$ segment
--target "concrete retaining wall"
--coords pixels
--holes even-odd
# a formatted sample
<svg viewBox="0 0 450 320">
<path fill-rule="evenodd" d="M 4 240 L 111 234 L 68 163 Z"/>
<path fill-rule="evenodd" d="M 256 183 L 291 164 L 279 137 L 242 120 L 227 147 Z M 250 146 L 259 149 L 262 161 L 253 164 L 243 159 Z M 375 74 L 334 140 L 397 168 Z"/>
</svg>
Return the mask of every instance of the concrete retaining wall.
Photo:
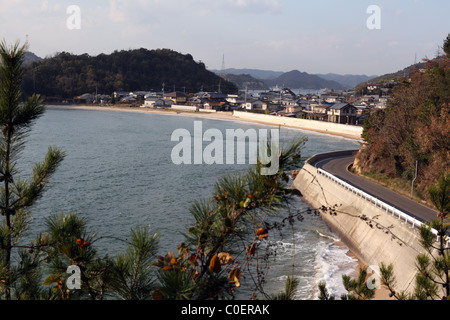
<svg viewBox="0 0 450 320">
<path fill-rule="evenodd" d="M 379 266 L 381 262 L 394 265 L 394 270 L 397 280 L 397 285 L 396 289 L 400 291 L 405 290 L 409 291 L 413 290 L 416 272 L 415 261 L 416 256 L 423 250 L 418 240 L 418 231 L 400 221 L 391 215 L 376 207 L 318 173 L 316 168 L 307 162 L 304 167 L 299 173 L 293 183 L 293 188 L 297 189 L 303 194 L 304 200 L 314 208 L 329 207 L 337 205 L 336 215 L 328 213 L 321 213 L 322 217 L 332 230 L 349 248 L 358 258 L 361 262 L 368 266 Z"/>
<path fill-rule="evenodd" d="M 177 105 L 173 105 L 172 104 L 171 109 L 181 111 L 185 111 L 196 112 L 200 110 L 198 109 L 200 108 L 191 106 Z"/>
<path fill-rule="evenodd" d="M 320 121 L 275 116 L 246 112 L 234 111 L 233 115 L 237 118 L 244 120 L 255 121 L 278 126 L 279 125 L 301 129 L 307 130 L 318 131 L 326 133 L 343 135 L 360 140 L 362 132 L 362 127 L 358 126 L 346 125 Z"/>
</svg>

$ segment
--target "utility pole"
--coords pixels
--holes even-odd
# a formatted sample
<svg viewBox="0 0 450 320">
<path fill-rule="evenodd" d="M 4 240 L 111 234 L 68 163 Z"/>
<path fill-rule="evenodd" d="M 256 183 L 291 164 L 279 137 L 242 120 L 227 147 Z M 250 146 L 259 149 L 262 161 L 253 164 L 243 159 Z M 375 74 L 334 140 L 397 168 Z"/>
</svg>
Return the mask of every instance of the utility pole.
<svg viewBox="0 0 450 320">
<path fill-rule="evenodd" d="M 414 185 L 415 182 L 417 178 L 418 172 L 418 161 L 416 161 L 415 177 L 414 178 L 412 182 L 411 195 L 411 199 L 413 199 Z"/>
<path fill-rule="evenodd" d="M 247 103 L 247 98 L 248 86 L 246 86 L 245 93 L 245 103 Z"/>
<path fill-rule="evenodd" d="M 221 69 L 222 73 L 223 73 L 225 69 L 225 57 L 223 54 L 222 65 Z"/>
</svg>

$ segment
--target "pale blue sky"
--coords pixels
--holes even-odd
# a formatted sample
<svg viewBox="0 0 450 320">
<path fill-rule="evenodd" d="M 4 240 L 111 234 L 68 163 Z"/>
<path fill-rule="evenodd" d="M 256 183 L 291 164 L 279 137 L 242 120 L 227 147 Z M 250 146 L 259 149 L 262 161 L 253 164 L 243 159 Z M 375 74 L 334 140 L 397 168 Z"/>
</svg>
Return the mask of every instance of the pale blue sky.
<svg viewBox="0 0 450 320">
<path fill-rule="evenodd" d="M 393 72 L 403 68 L 425 57 L 433 58 L 446 37 L 450 32 L 450 0 L 317 0 L 313 1 L 285 0 L 74 0 L 67 1 L 45 0 L 0 0 L 0 37 L 10 42 L 17 40 L 25 41 L 28 34 L 31 51 L 42 57 L 63 51 L 76 54 L 87 53 L 91 55 L 110 53 L 115 50 L 143 48 L 149 49 L 166 48 L 193 55 L 195 60 L 201 60 L 211 69 L 221 69 L 223 55 L 226 68 L 250 68 L 283 71 L 297 70 L 313 73 L 365 74 L 370 75 Z M 65 24 L 69 16 L 66 11 L 70 5 L 78 5 L 81 11 L 81 30 L 69 30 Z M 381 30 L 369 30 L 365 24 L 370 16 L 366 10 L 371 4 L 381 7 Z"/>
</svg>

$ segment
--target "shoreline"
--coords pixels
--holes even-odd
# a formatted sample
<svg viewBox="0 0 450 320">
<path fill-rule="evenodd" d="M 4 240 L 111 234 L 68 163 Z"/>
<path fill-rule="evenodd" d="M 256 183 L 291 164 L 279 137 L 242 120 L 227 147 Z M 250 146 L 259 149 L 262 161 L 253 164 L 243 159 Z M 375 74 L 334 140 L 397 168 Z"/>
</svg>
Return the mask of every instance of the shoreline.
<svg viewBox="0 0 450 320">
<path fill-rule="evenodd" d="M 192 112 L 175 110 L 147 108 L 141 107 L 115 106 L 78 105 L 63 105 L 49 104 L 44 106 L 47 108 L 53 109 L 74 110 L 108 111 L 141 113 L 163 115 L 181 116 L 200 117 L 216 120 L 222 120 L 238 122 L 253 123 L 276 126 L 276 125 L 269 122 L 244 119 L 246 120 L 233 116 L 233 112 L 220 112 L 216 113 L 202 112 Z M 361 139 L 357 139 L 353 136 L 320 130 L 306 129 L 299 126 L 293 126 L 285 125 L 286 128 L 297 129 L 309 132 L 313 132 L 326 135 L 338 136 L 352 140 L 358 141 Z M 357 261 L 358 266 L 350 276 L 355 277 L 359 274 L 359 269 L 364 265 L 343 241 L 338 241 L 332 245 L 339 246 L 345 246 L 348 250 L 347 256 L 348 255 Z M 377 290 L 374 300 L 389 300 L 389 292 L 383 288 Z"/>
<path fill-rule="evenodd" d="M 389 290 L 388 290 L 382 286 L 380 287 L 382 288 L 376 289 L 374 298 L 371 300 L 377 301 L 394 300 L 388 295 L 390 294 Z M 354 272 L 354 274 L 348 274 L 353 278 L 354 278 L 358 277 L 360 269 L 363 267 L 369 267 L 360 261 L 362 260 L 360 260 L 352 251 L 351 253 L 350 248 L 347 253 L 347 255 L 356 261 L 358 265 L 357 269 Z M 349 247 L 342 241 L 338 241 L 333 244 L 333 245 L 342 247 L 343 246 L 347 248 Z"/>
<path fill-rule="evenodd" d="M 153 114 L 164 115 L 175 115 L 182 116 L 199 117 L 216 120 L 224 120 L 248 123 L 254 123 L 272 126 L 279 126 L 269 121 L 263 121 L 247 119 L 242 119 L 233 115 L 233 112 L 194 112 L 165 109 L 158 109 L 142 107 L 116 106 L 106 105 L 107 106 L 93 105 L 70 105 L 48 104 L 44 106 L 48 108 L 70 110 L 81 110 L 104 111 L 114 111 L 129 112 Z M 361 141 L 361 140 L 352 135 L 343 133 L 331 132 L 317 129 L 307 128 L 301 126 L 287 125 L 282 126 L 284 127 L 293 129 L 297 129 L 309 132 L 313 132 L 326 135 L 337 136 L 348 139 L 357 141 Z"/>
</svg>

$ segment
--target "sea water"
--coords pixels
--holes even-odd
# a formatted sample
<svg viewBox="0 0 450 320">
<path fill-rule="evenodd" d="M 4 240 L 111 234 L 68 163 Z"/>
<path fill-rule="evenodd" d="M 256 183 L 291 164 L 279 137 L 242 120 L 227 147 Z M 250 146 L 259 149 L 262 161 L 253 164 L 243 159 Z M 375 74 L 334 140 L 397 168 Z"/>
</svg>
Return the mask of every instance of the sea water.
<svg viewBox="0 0 450 320">
<path fill-rule="evenodd" d="M 37 120 L 29 136 L 20 160 L 21 177 L 30 178 L 32 164 L 43 160 L 48 146 L 58 146 L 66 152 L 67 156 L 51 179 L 51 183 L 45 194 L 32 209 L 33 216 L 31 234 L 36 234 L 45 229 L 45 218 L 54 213 L 75 212 L 87 220 L 88 226 L 104 239 L 96 242 L 102 253 L 112 255 L 125 250 L 124 242 L 110 239 L 128 239 L 131 229 L 139 225 L 150 226 L 152 230 L 160 233 L 160 254 L 175 251 L 184 238 L 183 234 L 193 222 L 189 210 L 195 200 L 209 198 L 216 182 L 220 177 L 248 169 L 248 165 L 174 165 L 171 159 L 171 152 L 176 143 L 171 141 L 171 136 L 175 129 L 193 130 L 194 121 L 201 121 L 205 130 L 211 128 L 224 130 L 271 128 L 264 125 L 194 117 L 113 111 L 75 110 L 48 108 L 44 116 Z M 319 281 L 326 281 L 329 291 L 337 296 L 345 292 L 342 283 L 342 275 L 355 273 L 357 261 L 348 255 L 347 247 L 335 245 L 339 241 L 318 215 L 306 214 L 303 221 L 295 223 L 293 232 L 289 228 L 281 237 L 274 239 L 276 252 L 270 259 L 270 269 L 267 276 L 266 291 L 275 294 L 283 290 L 288 275 L 293 275 L 301 281 L 295 297 L 300 300 L 317 299 L 317 290 Z M 308 157 L 318 153 L 359 148 L 358 142 L 344 138 L 291 129 L 282 129 L 280 135 L 282 143 L 307 135 L 308 141 L 302 151 L 302 157 Z M 292 205 L 293 210 L 306 210 L 309 206 L 297 197 Z M 250 298 L 249 293 L 243 290 L 240 299 Z"/>
</svg>

